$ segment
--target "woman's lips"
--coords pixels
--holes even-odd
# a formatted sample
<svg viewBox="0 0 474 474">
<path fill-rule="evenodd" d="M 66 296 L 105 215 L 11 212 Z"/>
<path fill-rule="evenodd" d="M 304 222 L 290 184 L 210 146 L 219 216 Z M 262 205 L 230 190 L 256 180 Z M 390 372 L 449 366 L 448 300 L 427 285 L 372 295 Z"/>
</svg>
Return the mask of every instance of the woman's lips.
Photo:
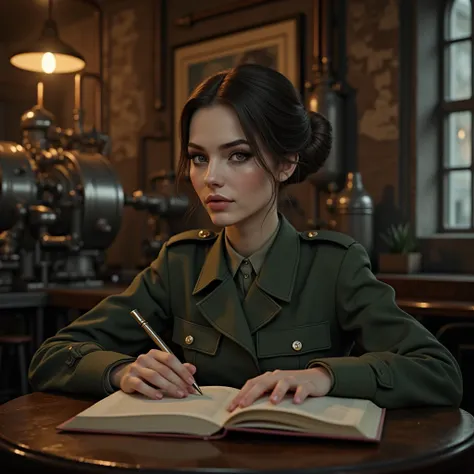
<svg viewBox="0 0 474 474">
<path fill-rule="evenodd" d="M 231 203 L 231 201 L 221 200 L 212 200 L 207 203 L 207 205 L 211 210 L 216 211 L 222 211 L 227 209 Z"/>
</svg>

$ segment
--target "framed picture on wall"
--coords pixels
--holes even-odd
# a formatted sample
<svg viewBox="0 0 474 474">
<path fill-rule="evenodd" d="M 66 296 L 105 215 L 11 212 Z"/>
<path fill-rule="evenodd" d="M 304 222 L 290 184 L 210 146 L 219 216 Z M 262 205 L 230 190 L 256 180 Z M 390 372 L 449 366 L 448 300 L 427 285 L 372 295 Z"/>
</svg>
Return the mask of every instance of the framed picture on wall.
<svg viewBox="0 0 474 474">
<path fill-rule="evenodd" d="M 286 75 L 299 90 L 300 88 L 301 46 L 299 40 L 300 19 L 294 18 L 206 40 L 176 48 L 174 52 L 174 97 L 173 118 L 174 140 L 173 147 L 174 151 L 175 169 L 178 163 L 180 149 L 179 138 L 179 120 L 182 109 L 193 89 L 205 78 L 219 71 L 230 68 L 243 63 L 256 63 L 271 67 Z"/>
</svg>

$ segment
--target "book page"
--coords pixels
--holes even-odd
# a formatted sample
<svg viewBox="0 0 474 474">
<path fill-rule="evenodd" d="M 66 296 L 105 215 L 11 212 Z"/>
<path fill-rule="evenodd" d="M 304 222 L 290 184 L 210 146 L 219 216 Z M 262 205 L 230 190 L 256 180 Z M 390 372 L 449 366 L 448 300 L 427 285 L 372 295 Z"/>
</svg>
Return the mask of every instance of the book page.
<svg viewBox="0 0 474 474">
<path fill-rule="evenodd" d="M 311 397 L 307 399 L 300 405 L 293 403 L 293 394 L 289 395 L 277 405 L 275 405 L 269 401 L 269 393 L 255 402 L 249 407 L 235 410 L 228 419 L 230 423 L 241 421 L 258 421 L 258 412 L 265 412 L 269 413 L 274 412 L 275 416 L 264 416 L 267 421 L 269 418 L 278 420 L 278 414 L 284 413 L 302 416 L 306 418 L 342 426 L 357 426 L 360 422 L 368 408 L 373 403 L 367 400 L 343 398 L 326 396 L 327 397 Z M 251 416 L 253 412 L 256 416 Z"/>
<path fill-rule="evenodd" d="M 231 399 L 235 396 L 236 390 L 229 387 L 209 386 L 200 387 L 204 396 L 197 394 L 188 395 L 188 397 L 181 399 L 166 397 L 160 400 L 154 400 L 139 394 L 127 394 L 122 391 L 118 391 L 90 407 L 78 415 L 81 417 L 103 417 L 107 418 L 128 417 L 146 415 L 158 415 L 162 414 L 171 415 L 190 415 L 195 417 L 202 418 L 215 422 L 220 425 L 223 420 L 222 415 Z"/>
</svg>

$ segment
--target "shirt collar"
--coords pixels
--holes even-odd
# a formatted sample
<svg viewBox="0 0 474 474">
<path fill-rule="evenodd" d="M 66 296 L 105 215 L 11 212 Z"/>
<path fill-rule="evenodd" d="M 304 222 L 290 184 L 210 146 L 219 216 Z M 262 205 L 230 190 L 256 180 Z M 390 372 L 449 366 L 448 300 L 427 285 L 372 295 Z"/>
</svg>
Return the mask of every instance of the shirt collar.
<svg viewBox="0 0 474 474">
<path fill-rule="evenodd" d="M 267 252 L 264 263 L 255 280 L 256 287 L 271 297 L 287 302 L 291 300 L 294 289 L 300 258 L 300 242 L 303 235 L 294 228 L 284 215 L 279 213 L 280 226 L 275 238 Z M 219 293 L 225 299 L 219 292 L 219 288 L 229 289 L 225 282 L 232 279 L 226 255 L 224 229 L 217 236 L 213 244 L 207 248 L 207 253 L 197 280 L 193 289 L 193 296 L 198 295 L 216 281 L 217 287 L 213 289 L 211 293 L 206 295 L 197 305 L 203 304 L 213 306 L 217 302 Z M 316 243 L 320 239 L 311 239 Z M 270 301 L 265 299 L 259 301 Z"/>
<path fill-rule="evenodd" d="M 234 277 L 239 269 L 243 260 L 247 259 L 251 264 L 255 274 L 258 274 L 263 264 L 266 254 L 273 243 L 280 227 L 280 219 L 275 230 L 262 246 L 250 256 L 246 258 L 239 254 L 232 246 L 226 234 L 225 237 L 225 245 L 227 260 L 232 277 Z"/>
</svg>

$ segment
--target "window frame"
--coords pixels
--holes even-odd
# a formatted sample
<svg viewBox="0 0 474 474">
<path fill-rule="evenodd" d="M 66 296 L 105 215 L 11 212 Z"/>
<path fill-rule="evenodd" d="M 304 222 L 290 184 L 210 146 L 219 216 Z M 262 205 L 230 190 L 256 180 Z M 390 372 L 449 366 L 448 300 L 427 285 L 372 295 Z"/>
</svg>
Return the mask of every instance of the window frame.
<svg viewBox="0 0 474 474">
<path fill-rule="evenodd" d="M 398 209 L 402 216 L 412 224 L 418 242 L 423 264 L 422 274 L 440 274 L 449 275 L 474 274 L 474 260 L 472 256 L 474 245 L 474 233 L 460 232 L 440 233 L 438 226 L 438 179 L 440 142 L 439 123 L 439 54 L 440 36 L 439 32 L 440 18 L 444 11 L 445 0 L 399 0 L 399 149 Z"/>
<path fill-rule="evenodd" d="M 471 35 L 452 39 L 448 36 L 447 26 L 451 19 L 453 6 L 456 0 L 442 0 L 441 5 L 442 11 L 440 12 L 438 29 L 439 41 L 439 113 L 438 123 L 439 139 L 437 196 L 438 200 L 437 211 L 437 233 L 442 234 L 474 234 L 474 141 L 471 137 L 471 162 L 470 166 L 463 167 L 445 166 L 445 159 L 448 152 L 449 143 L 446 138 L 446 129 L 449 118 L 453 113 L 466 112 L 471 112 L 471 136 L 472 136 L 472 125 L 474 117 L 474 60 L 471 59 L 471 95 L 470 99 L 452 100 L 446 100 L 447 57 L 449 53 L 449 46 L 470 40 L 471 46 L 471 58 L 474 51 L 473 33 L 474 29 L 473 0 L 470 0 L 471 12 Z M 470 171 L 471 205 L 470 226 L 465 228 L 452 228 L 445 225 L 447 218 L 445 210 L 445 203 L 449 199 L 446 181 L 447 176 L 454 171 L 462 170 Z"/>
</svg>

